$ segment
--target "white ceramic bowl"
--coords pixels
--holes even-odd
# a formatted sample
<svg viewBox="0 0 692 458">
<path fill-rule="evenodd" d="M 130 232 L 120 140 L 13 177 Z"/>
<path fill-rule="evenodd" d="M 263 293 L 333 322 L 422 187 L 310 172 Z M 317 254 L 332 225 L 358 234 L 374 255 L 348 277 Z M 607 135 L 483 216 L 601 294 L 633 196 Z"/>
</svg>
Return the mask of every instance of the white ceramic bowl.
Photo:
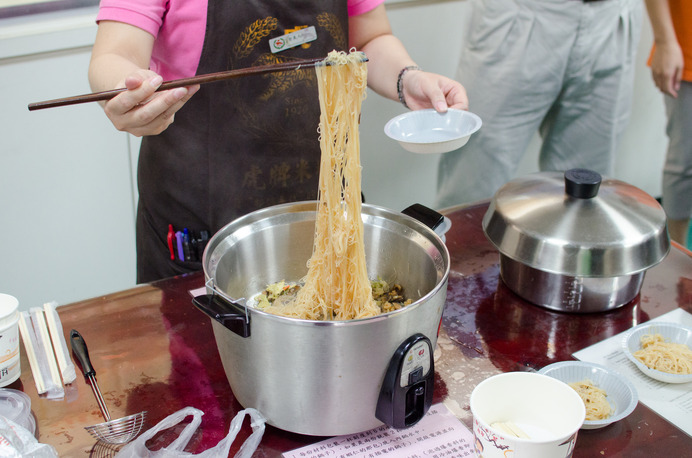
<svg viewBox="0 0 692 458">
<path fill-rule="evenodd" d="M 471 135 L 480 129 L 482 122 L 478 116 L 468 111 L 454 109 L 450 109 L 445 113 L 440 113 L 432 109 L 427 109 L 408 112 L 395 117 L 386 123 L 384 130 L 386 135 L 400 143 L 403 148 L 411 152 L 424 154 L 443 153 L 455 150 L 465 145 Z"/>
<path fill-rule="evenodd" d="M 474 443 L 477 455 L 486 458 L 550 458 L 571 456 L 580 429 L 585 417 L 585 406 L 577 392 L 566 384 L 554 378 L 533 372 L 510 372 L 493 376 L 479 383 L 472 392 L 470 399 L 470 405 L 473 416 Z M 507 433 L 508 423 L 511 428 L 519 427 L 529 438 L 523 438 Z"/>
<path fill-rule="evenodd" d="M 595 429 L 603 427 L 627 417 L 635 408 L 638 402 L 638 394 L 633 384 L 619 373 L 604 366 L 587 362 L 575 361 L 565 361 L 551 364 L 543 368 L 538 372 L 568 383 L 579 382 L 585 379 L 589 380 L 597 387 L 605 391 L 608 400 L 614 411 L 609 418 L 602 420 L 585 420 L 582 429 Z"/>
<path fill-rule="evenodd" d="M 692 382 L 692 374 L 672 374 L 649 368 L 635 357 L 633 353 L 641 349 L 641 337 L 646 334 L 658 334 L 662 335 L 666 342 L 679 343 L 685 344 L 692 349 L 692 328 L 675 323 L 657 322 L 654 321 L 638 325 L 631 329 L 625 336 L 623 340 L 623 351 L 632 362 L 646 375 L 657 380 L 668 383 L 685 383 Z"/>
</svg>

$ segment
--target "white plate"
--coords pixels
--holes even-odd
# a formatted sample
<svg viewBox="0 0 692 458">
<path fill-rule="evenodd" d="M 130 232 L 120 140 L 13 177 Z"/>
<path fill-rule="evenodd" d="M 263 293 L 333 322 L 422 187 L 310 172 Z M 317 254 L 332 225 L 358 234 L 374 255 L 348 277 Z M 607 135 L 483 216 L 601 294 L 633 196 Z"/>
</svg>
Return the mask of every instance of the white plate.
<svg viewBox="0 0 692 458">
<path fill-rule="evenodd" d="M 615 411 L 609 418 L 602 420 L 585 420 L 581 429 L 594 429 L 601 428 L 627 417 L 634 409 L 638 402 L 638 394 L 633 384 L 622 375 L 604 366 L 592 363 L 579 361 L 565 361 L 551 364 L 543 368 L 538 372 L 568 383 L 579 382 L 587 378 L 597 387 L 605 391 L 608 401 Z"/>
<path fill-rule="evenodd" d="M 623 340 L 623 351 L 632 362 L 646 375 L 657 380 L 668 383 L 685 383 L 692 382 L 692 374 L 672 374 L 649 368 L 635 357 L 633 353 L 641 349 L 641 337 L 646 334 L 661 334 L 666 342 L 680 343 L 685 344 L 692 349 L 692 328 L 675 323 L 657 322 L 656 321 L 641 324 L 631 329 L 625 336 Z"/>
<path fill-rule="evenodd" d="M 403 148 L 411 152 L 424 154 L 443 153 L 455 150 L 465 145 L 471 135 L 480 129 L 482 122 L 478 116 L 468 111 L 454 109 L 450 109 L 445 113 L 440 113 L 432 109 L 425 109 L 408 112 L 400 115 L 388 121 L 384 128 L 385 134 L 400 143 Z"/>
</svg>

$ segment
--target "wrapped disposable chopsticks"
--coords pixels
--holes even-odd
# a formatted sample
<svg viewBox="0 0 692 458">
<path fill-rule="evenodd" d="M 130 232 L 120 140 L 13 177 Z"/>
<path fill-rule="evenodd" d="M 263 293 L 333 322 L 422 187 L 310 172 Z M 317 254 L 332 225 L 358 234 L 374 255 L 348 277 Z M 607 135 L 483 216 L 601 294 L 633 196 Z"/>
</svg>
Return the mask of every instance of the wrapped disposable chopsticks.
<svg viewBox="0 0 692 458">
<path fill-rule="evenodd" d="M 55 362 L 55 356 L 53 355 L 52 346 L 50 346 L 50 353 L 46 351 L 45 340 L 40 328 L 40 323 L 34 321 L 32 316 L 27 312 L 23 312 L 19 314 L 19 331 L 22 335 L 22 338 L 29 362 L 31 366 L 31 371 L 34 375 L 34 380 L 38 394 L 45 394 L 48 399 L 56 399 L 65 397 L 65 390 L 60 382 L 58 373 L 58 380 L 55 379 L 56 371 L 51 370 L 51 357 L 53 365 Z M 47 345 L 51 345 L 49 340 Z"/>
<path fill-rule="evenodd" d="M 76 378 L 76 371 L 69 354 L 55 302 L 45 303 L 43 308 L 36 307 L 27 312 L 20 313 L 19 322 L 19 327 L 39 395 L 44 393 L 49 399 L 64 398 L 64 385 L 71 384 Z"/>
<path fill-rule="evenodd" d="M 49 329 L 54 351 L 62 378 L 64 384 L 71 384 L 76 378 L 76 372 L 74 364 L 70 358 L 60 319 L 56 309 L 56 302 L 44 303 L 44 311 L 47 324 Z"/>
<path fill-rule="evenodd" d="M 43 310 L 39 308 L 32 308 L 30 312 L 21 312 L 19 322 L 20 329 L 32 370 L 38 393 L 47 395 L 45 396 L 50 399 L 64 398 L 64 390 L 47 327 Z"/>
<path fill-rule="evenodd" d="M 57 387 L 52 393 L 57 397 L 62 397 L 66 394 L 62 384 L 62 379 L 58 370 L 58 363 L 55 359 L 55 354 L 48 330 L 48 325 L 42 308 L 35 307 L 28 311 L 31 313 L 31 322 L 34 326 L 34 331 L 36 334 L 36 351 L 39 361 L 44 360 L 48 367 L 48 373 L 50 376 L 51 386 Z M 51 393 L 49 389 L 49 398 Z"/>
<path fill-rule="evenodd" d="M 47 391 L 46 384 L 43 374 L 42 368 L 39 364 L 36 351 L 36 339 L 32 326 L 30 329 L 31 321 L 27 312 L 22 312 L 19 314 L 18 325 L 24 346 L 30 365 L 34 379 L 37 391 L 40 395 Z"/>
</svg>

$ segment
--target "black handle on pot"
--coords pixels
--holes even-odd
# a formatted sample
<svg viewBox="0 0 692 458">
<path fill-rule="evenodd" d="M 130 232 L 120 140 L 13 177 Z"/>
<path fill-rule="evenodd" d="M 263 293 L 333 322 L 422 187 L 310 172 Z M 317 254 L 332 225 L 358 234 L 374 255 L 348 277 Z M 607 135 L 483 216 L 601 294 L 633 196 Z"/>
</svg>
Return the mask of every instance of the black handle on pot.
<svg viewBox="0 0 692 458">
<path fill-rule="evenodd" d="M 250 317 L 246 313 L 245 307 L 239 304 L 228 301 L 219 295 L 215 294 L 207 294 L 194 297 L 192 301 L 195 306 L 209 317 L 215 320 L 231 331 L 240 336 L 245 338 L 250 336 Z"/>
<path fill-rule="evenodd" d="M 402 213 L 412 217 L 429 227 L 430 229 L 434 230 L 443 223 L 444 219 L 443 215 L 421 204 L 416 203 L 403 210 Z"/>
<path fill-rule="evenodd" d="M 564 172 L 565 190 L 567 194 L 573 197 L 583 199 L 589 199 L 595 197 L 598 193 L 602 179 L 599 173 L 586 169 L 571 169 Z"/>
</svg>

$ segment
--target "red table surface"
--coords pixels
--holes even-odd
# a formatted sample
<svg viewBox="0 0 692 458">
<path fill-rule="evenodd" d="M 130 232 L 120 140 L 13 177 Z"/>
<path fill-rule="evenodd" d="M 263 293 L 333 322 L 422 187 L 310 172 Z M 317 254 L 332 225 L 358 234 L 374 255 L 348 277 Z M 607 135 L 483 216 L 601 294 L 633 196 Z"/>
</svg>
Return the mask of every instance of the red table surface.
<svg viewBox="0 0 692 458">
<path fill-rule="evenodd" d="M 468 399 L 476 384 L 492 374 L 517 370 L 535 370 L 554 362 L 572 359 L 572 353 L 678 307 L 692 312 L 692 255 L 676 244 L 663 262 L 647 272 L 640 295 L 630 303 L 611 312 L 581 315 L 558 313 L 529 304 L 510 292 L 499 279 L 499 254 L 484 236 L 480 223 L 488 204 L 484 203 L 447 212 L 453 227 L 446 235 L 451 261 L 448 295 L 435 357 L 435 403 L 444 401 L 470 429 L 471 421 Z M 210 320 L 192 305 L 189 291 L 204 286 L 202 273 L 169 279 L 57 308 L 67 337 L 71 329 L 78 329 L 87 343 L 99 385 L 114 419 L 146 410 L 148 414 L 145 430 L 187 405 L 204 411 L 203 422 L 187 448 L 195 454 L 214 446 L 227 434 L 231 419 L 243 408 L 236 402 L 225 375 L 213 337 Z M 37 394 L 30 367 L 22 348 L 22 377 L 7 388 L 21 389 L 31 397 L 39 441 L 53 445 L 61 456 L 113 456 L 117 448 L 95 442 L 83 427 L 104 421 L 90 389 L 78 369 L 77 381 L 67 386 L 64 400 L 49 400 Z M 598 430 L 580 430 L 573 457 L 642 456 L 692 456 L 692 438 L 641 403 L 628 418 Z M 283 452 L 319 441 L 324 438 L 298 435 L 268 426 L 255 457 L 278 457 Z M 231 450 L 232 457 L 252 430 L 247 419 Z M 149 443 L 152 448 L 159 447 L 171 438 L 163 434 Z"/>
</svg>

